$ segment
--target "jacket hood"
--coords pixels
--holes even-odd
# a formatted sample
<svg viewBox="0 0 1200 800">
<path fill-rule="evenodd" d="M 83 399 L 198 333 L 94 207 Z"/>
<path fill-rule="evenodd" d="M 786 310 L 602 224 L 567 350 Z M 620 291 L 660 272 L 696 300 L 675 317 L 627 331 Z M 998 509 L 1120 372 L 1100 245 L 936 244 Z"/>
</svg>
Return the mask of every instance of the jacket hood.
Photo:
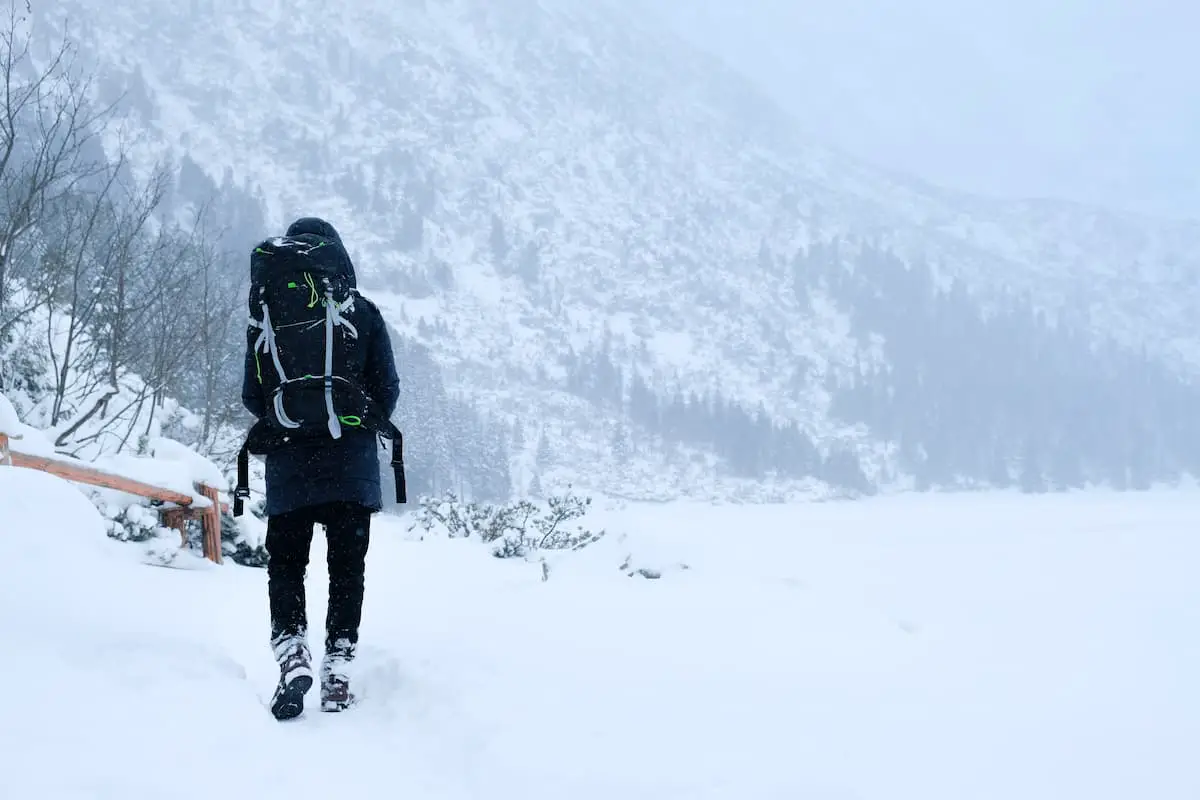
<svg viewBox="0 0 1200 800">
<path fill-rule="evenodd" d="M 341 238 L 335 227 L 327 220 L 317 217 L 302 217 L 291 223 L 286 232 L 286 236 L 297 236 L 303 234 L 315 235 L 333 241 L 339 250 L 343 264 L 343 274 L 348 277 L 351 287 L 356 288 L 356 273 L 352 262 Z"/>
</svg>

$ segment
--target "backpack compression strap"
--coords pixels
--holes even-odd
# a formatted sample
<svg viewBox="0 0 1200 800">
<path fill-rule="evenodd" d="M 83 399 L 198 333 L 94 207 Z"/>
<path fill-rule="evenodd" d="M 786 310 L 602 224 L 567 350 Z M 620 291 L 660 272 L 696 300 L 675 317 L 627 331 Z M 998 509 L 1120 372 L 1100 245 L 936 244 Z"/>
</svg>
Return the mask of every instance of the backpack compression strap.
<svg viewBox="0 0 1200 800">
<path fill-rule="evenodd" d="M 255 342 L 254 347 L 256 353 L 260 349 L 270 355 L 279 379 L 279 384 L 273 394 L 273 407 L 276 418 L 280 425 L 286 428 L 297 428 L 301 426 L 287 415 L 283 405 L 282 387 L 290 382 L 283 368 L 278 351 L 274 330 L 271 323 L 269 309 L 265 302 L 259 302 L 263 317 L 261 324 L 251 316 L 249 322 L 251 326 L 259 328 L 261 332 Z"/>
<path fill-rule="evenodd" d="M 353 294 L 343 305 L 336 302 L 331 291 L 327 290 L 325 300 L 326 313 L 325 328 L 326 332 L 324 390 L 329 432 L 332 438 L 338 439 L 342 436 L 341 421 L 333 402 L 333 344 L 335 327 L 343 326 L 350 337 L 357 339 L 358 335 L 357 329 L 350 320 L 343 316 L 342 312 L 353 306 Z"/>
<path fill-rule="evenodd" d="M 340 316 L 337 312 L 335 303 L 331 292 L 327 291 L 325 301 L 326 310 L 325 331 L 326 335 L 325 350 L 325 358 L 324 391 L 329 433 L 333 439 L 338 439 L 342 436 L 341 423 L 334 406 L 332 393 L 333 381 L 333 345 L 334 329 Z"/>
</svg>

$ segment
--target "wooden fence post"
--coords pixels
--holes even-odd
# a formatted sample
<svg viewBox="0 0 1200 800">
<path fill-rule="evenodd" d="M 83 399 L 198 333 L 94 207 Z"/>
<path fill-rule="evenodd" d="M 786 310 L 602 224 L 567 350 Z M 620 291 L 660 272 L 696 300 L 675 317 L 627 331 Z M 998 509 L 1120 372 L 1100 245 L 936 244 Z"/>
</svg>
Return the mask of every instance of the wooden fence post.
<svg viewBox="0 0 1200 800">
<path fill-rule="evenodd" d="M 8 436 L 2 432 L 0 432 L 0 466 L 12 466 L 12 459 L 10 453 Z"/>
<path fill-rule="evenodd" d="M 202 548 L 203 556 L 214 563 L 219 564 L 223 563 L 221 537 L 221 508 L 218 489 L 202 484 L 198 486 L 202 495 L 210 501 L 210 506 L 202 512 L 203 543 Z"/>
<path fill-rule="evenodd" d="M 186 525 L 187 515 L 187 509 L 182 507 L 177 508 L 169 508 L 161 511 L 160 515 L 164 526 L 175 529 L 179 533 L 181 541 L 181 547 L 186 546 L 188 537 Z"/>
</svg>

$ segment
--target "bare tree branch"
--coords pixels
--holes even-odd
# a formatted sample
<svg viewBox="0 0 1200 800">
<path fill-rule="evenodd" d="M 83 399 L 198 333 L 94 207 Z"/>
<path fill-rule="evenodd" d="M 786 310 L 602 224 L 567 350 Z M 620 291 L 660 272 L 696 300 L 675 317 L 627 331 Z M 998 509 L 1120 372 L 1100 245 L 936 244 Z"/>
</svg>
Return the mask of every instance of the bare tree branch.
<svg viewBox="0 0 1200 800">
<path fill-rule="evenodd" d="M 14 4 L 0 30 L 0 160 L 0 334 L 7 326 L 7 298 L 11 291 L 9 269 L 15 245 L 39 223 L 55 201 L 104 169 L 103 157 L 89 158 L 90 150 L 102 154 L 97 138 L 115 105 L 95 110 L 88 101 L 92 79 L 79 76 L 77 53 L 66 34 L 42 67 L 30 59 L 30 34 Z"/>
</svg>

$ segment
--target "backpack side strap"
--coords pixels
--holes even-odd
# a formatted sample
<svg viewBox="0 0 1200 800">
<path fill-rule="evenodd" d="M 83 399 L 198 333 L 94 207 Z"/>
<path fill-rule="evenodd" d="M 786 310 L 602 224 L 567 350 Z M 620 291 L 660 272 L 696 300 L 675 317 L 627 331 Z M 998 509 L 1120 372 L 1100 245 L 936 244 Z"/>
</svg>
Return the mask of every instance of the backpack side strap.
<svg viewBox="0 0 1200 800">
<path fill-rule="evenodd" d="M 248 481 L 248 444 L 244 443 L 237 457 L 237 484 L 233 496 L 233 517 L 240 517 L 244 512 L 244 500 L 250 496 Z"/>
<path fill-rule="evenodd" d="M 327 424 L 330 435 L 335 440 L 341 438 L 342 434 L 341 423 L 333 402 L 333 341 L 335 324 L 335 305 L 331 293 L 327 292 L 326 297 L 324 380 L 324 394 L 327 413 Z"/>
<path fill-rule="evenodd" d="M 233 516 L 240 517 L 244 512 L 244 500 L 250 497 L 248 478 L 249 454 L 265 454 L 286 442 L 287 433 L 271 425 L 268 419 L 264 418 L 258 420 L 250 429 L 237 457 L 237 481 L 234 493 Z"/>
<path fill-rule="evenodd" d="M 395 479 L 396 499 L 397 504 L 407 504 L 407 499 L 405 469 L 403 450 L 403 435 L 395 425 L 389 422 L 388 438 L 392 439 L 391 465 Z"/>
</svg>

